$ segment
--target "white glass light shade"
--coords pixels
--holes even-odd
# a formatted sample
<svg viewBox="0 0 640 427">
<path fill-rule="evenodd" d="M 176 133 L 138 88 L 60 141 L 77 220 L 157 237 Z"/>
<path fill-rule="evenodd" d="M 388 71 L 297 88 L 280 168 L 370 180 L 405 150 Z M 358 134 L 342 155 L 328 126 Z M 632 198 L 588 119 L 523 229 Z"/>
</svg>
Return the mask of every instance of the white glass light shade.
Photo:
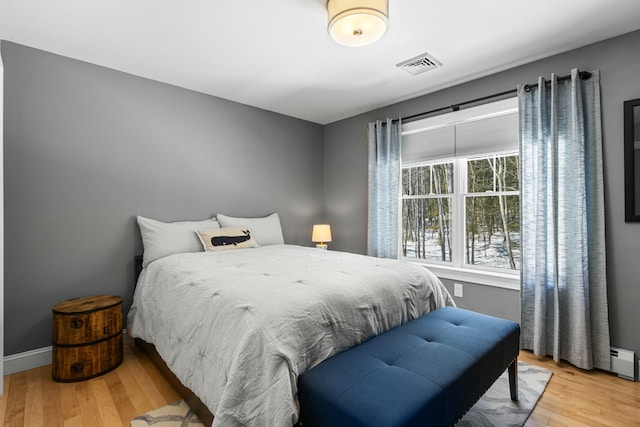
<svg viewBox="0 0 640 427">
<path fill-rule="evenodd" d="M 312 240 L 314 242 L 324 243 L 327 242 L 331 242 L 332 240 L 330 225 L 326 224 L 313 225 Z"/>
<path fill-rule="evenodd" d="M 388 0 L 328 0 L 328 8 L 329 18 L 328 31 L 333 39 L 342 45 L 355 47 L 367 45 L 373 43 L 381 38 L 387 32 L 388 16 Z"/>
</svg>

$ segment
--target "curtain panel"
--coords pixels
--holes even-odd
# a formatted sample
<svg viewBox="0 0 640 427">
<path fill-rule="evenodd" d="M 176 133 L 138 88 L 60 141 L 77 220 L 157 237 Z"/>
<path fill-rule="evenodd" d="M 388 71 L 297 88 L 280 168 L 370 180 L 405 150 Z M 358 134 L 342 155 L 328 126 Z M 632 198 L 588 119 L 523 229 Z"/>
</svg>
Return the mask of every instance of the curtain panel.
<svg viewBox="0 0 640 427">
<path fill-rule="evenodd" d="M 369 152 L 368 175 L 369 194 L 368 199 L 368 223 L 367 244 L 368 255 L 383 258 L 398 258 L 399 197 L 400 191 L 400 169 L 401 125 L 400 120 L 388 119 L 384 121 L 377 121 L 368 124 L 368 148 Z"/>
<path fill-rule="evenodd" d="M 560 81 L 553 74 L 549 82 L 540 77 L 537 85 L 527 91 L 524 86 L 519 86 L 521 177 L 521 250 L 522 256 L 521 283 L 521 346 L 541 356 L 552 355 L 555 361 L 562 359 L 584 369 L 610 369 L 610 354 L 606 270 L 604 202 L 599 72 L 595 70 L 589 80 L 581 80 L 576 69 L 571 71 L 571 79 Z"/>
</svg>

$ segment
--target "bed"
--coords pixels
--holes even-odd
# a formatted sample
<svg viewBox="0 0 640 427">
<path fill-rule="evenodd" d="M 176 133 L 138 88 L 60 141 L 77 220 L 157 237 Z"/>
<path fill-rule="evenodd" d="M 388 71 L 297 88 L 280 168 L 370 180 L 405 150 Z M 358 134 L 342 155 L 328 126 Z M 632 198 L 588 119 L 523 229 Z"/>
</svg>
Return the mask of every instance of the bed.
<svg viewBox="0 0 640 427">
<path fill-rule="evenodd" d="M 426 269 L 414 264 L 299 246 L 275 243 L 267 245 L 255 245 L 239 250 L 176 253 L 150 261 L 140 273 L 128 319 L 128 331 L 130 335 L 154 346 L 160 356 L 179 381 L 196 395 L 214 415 L 213 426 L 292 426 L 298 422 L 297 376 L 328 358 L 367 339 L 440 307 L 455 304 L 440 281 Z"/>
</svg>

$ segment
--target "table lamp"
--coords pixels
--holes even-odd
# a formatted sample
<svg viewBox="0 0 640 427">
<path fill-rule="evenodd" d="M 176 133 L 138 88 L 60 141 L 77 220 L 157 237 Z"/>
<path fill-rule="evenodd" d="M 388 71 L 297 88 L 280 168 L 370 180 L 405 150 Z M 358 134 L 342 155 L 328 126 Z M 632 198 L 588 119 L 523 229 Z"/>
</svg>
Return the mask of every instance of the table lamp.
<svg viewBox="0 0 640 427">
<path fill-rule="evenodd" d="M 328 224 L 318 224 L 313 226 L 312 239 L 313 242 L 317 242 L 316 247 L 323 249 L 327 249 L 327 245 L 326 242 L 330 242 L 332 241 L 330 225 Z"/>
</svg>

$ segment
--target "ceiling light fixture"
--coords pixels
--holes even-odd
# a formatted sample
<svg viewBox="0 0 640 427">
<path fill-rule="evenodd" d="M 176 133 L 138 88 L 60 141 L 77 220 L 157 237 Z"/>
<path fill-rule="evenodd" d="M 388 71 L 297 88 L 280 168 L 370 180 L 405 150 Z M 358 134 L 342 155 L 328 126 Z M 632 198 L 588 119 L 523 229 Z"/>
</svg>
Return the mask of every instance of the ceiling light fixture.
<svg viewBox="0 0 640 427">
<path fill-rule="evenodd" d="M 329 0 L 327 5 L 329 18 L 328 31 L 332 38 L 338 43 L 343 45 L 352 47 L 363 46 L 373 43 L 380 39 L 387 32 L 388 18 L 388 0 Z"/>
</svg>

